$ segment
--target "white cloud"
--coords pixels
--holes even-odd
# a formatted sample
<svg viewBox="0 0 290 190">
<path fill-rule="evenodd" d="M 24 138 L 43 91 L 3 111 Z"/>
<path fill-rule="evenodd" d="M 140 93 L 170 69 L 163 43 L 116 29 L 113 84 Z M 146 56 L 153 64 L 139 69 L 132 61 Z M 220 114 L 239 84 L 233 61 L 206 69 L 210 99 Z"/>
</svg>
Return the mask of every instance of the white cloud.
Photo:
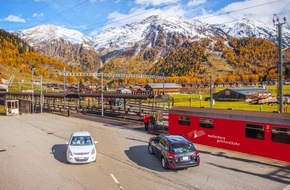
<svg viewBox="0 0 290 190">
<path fill-rule="evenodd" d="M 231 3 L 221 9 L 217 11 L 214 11 L 204 8 L 208 0 L 191 0 L 186 4 L 181 0 L 135 0 L 135 7 L 131 8 L 128 13 L 123 13 L 119 11 L 115 11 L 108 15 L 108 20 L 107 25 L 103 28 L 116 27 L 121 26 L 135 22 L 139 22 L 139 21 L 152 15 L 165 15 L 172 16 L 176 15 L 185 17 L 190 18 L 198 19 L 203 22 L 211 24 L 221 24 L 229 22 L 235 22 L 243 18 L 249 18 L 255 20 L 260 20 L 271 25 L 272 23 L 273 14 L 277 14 L 281 19 L 286 16 L 289 24 L 290 18 L 290 4 L 289 0 L 244 0 L 237 2 Z M 95 33 L 98 31 L 94 31 L 91 33 Z M 149 10 L 149 5 L 151 6 Z"/>
<path fill-rule="evenodd" d="M 44 16 L 44 14 L 42 13 L 33 13 L 33 17 L 36 18 L 40 18 Z"/>
<path fill-rule="evenodd" d="M 25 23 L 26 22 L 25 19 L 22 18 L 18 16 L 13 15 L 9 15 L 9 16 L 3 19 L 1 19 L 1 21 L 16 22 Z"/>
<path fill-rule="evenodd" d="M 181 1 L 179 0 L 137 0 L 134 2 L 138 5 L 147 5 L 145 6 L 151 5 L 155 6 L 163 4 L 170 4 L 175 3 Z"/>
<path fill-rule="evenodd" d="M 172 6 L 165 9 L 148 9 L 142 8 L 136 9 L 136 8 L 129 10 L 131 11 L 127 14 L 123 14 L 119 12 L 114 12 L 110 14 L 108 18 L 110 24 L 105 28 L 112 26 L 121 26 L 129 23 L 136 22 L 137 22 L 148 17 L 152 15 L 164 15 L 171 16 L 176 15 L 183 16 L 185 15 L 185 11 L 179 6 Z"/>
<path fill-rule="evenodd" d="M 207 0 L 191 0 L 190 3 L 189 1 L 187 5 L 191 7 L 197 6 L 200 5 L 205 4 Z"/>
<path fill-rule="evenodd" d="M 236 2 L 228 5 L 222 9 L 217 12 L 208 11 L 203 9 L 203 15 L 195 18 L 201 20 L 201 21 L 213 24 L 220 24 L 239 20 L 243 18 L 249 18 L 255 20 L 259 20 L 272 25 L 272 20 L 274 13 L 281 17 L 285 17 L 290 19 L 290 4 L 289 0 L 281 0 L 277 1 L 273 0 L 248 0 L 246 1 Z"/>
</svg>

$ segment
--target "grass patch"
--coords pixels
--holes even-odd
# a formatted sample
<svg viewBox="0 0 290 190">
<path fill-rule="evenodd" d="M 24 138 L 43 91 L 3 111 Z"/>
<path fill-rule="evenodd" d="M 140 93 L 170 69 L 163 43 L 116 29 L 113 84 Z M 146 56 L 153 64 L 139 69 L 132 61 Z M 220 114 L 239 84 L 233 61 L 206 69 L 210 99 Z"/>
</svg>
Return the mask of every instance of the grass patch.
<svg viewBox="0 0 290 190">
<path fill-rule="evenodd" d="M 2 105 L 0 105 L 0 117 L 2 115 L 6 115 L 5 111 L 5 107 Z"/>
<path fill-rule="evenodd" d="M 209 89 L 205 89 L 202 91 L 200 91 L 200 94 L 175 94 L 171 95 L 174 97 L 174 107 L 180 106 L 191 107 L 201 107 L 210 108 L 210 101 L 205 101 L 205 98 L 210 98 Z M 213 108 L 225 109 L 244 110 L 253 111 L 257 111 L 274 112 L 279 110 L 279 109 L 278 105 L 269 105 L 265 104 L 261 105 L 257 104 L 251 104 L 246 102 L 240 101 L 215 101 L 215 105 L 213 105 Z M 273 96 L 277 96 L 277 87 L 275 86 L 268 86 L 267 89 L 271 90 Z M 290 85 L 286 85 L 288 86 L 283 86 L 283 94 L 290 94 Z M 290 105 L 286 106 L 284 106 L 286 113 L 290 113 Z M 215 88 L 214 91 L 215 93 L 226 88 Z M 203 97 L 200 101 L 200 95 Z"/>
</svg>

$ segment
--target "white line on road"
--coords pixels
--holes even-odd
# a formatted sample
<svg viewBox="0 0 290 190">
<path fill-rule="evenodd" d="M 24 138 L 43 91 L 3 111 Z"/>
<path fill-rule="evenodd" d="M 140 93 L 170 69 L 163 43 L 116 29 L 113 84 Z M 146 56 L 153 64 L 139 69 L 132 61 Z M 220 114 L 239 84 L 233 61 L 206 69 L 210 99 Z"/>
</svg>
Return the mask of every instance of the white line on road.
<svg viewBox="0 0 290 190">
<path fill-rule="evenodd" d="M 112 174 L 110 174 L 113 179 L 118 186 L 119 184 L 119 188 L 123 190 L 125 189 L 120 185 L 120 184 L 116 177 Z"/>
</svg>

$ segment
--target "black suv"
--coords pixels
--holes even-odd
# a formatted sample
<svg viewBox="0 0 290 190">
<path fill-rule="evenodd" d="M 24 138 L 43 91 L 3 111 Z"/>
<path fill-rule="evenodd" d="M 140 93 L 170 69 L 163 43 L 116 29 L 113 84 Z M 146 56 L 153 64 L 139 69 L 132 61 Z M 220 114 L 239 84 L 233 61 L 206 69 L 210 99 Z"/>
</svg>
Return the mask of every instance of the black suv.
<svg viewBox="0 0 290 190">
<path fill-rule="evenodd" d="M 174 169 L 181 168 L 185 168 L 197 166 L 200 164 L 199 152 L 198 152 L 193 144 L 187 139 L 182 136 L 178 135 L 158 135 L 160 136 L 150 138 L 148 146 L 148 149 L 149 153 L 154 154 L 161 160 L 161 164 L 163 168 L 170 168 Z"/>
</svg>

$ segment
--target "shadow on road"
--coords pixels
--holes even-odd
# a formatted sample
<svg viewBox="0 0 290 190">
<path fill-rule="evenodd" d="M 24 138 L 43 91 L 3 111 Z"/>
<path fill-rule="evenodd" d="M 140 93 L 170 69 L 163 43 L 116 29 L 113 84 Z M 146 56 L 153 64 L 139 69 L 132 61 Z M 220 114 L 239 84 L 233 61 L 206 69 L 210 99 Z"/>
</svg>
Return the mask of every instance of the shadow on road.
<svg viewBox="0 0 290 190">
<path fill-rule="evenodd" d="M 285 166 L 277 165 L 276 165 L 274 160 L 272 164 L 259 161 L 255 160 L 246 158 L 247 157 L 241 157 L 229 156 L 227 155 L 223 152 L 216 153 L 212 153 L 207 151 L 198 151 L 202 154 L 206 154 L 219 157 L 223 157 L 227 159 L 230 159 L 235 160 L 240 162 L 251 163 L 254 165 L 261 165 L 261 167 L 265 167 L 266 166 L 270 168 L 273 168 L 272 172 L 263 174 L 257 173 L 250 171 L 248 171 L 243 168 L 233 168 L 219 165 L 216 163 L 208 163 L 210 164 L 217 167 L 229 170 L 235 171 L 241 173 L 245 173 L 250 175 L 257 176 L 264 178 L 281 183 L 289 184 L 290 182 L 290 165 L 283 165 Z"/>
<path fill-rule="evenodd" d="M 53 147 L 51 149 L 51 153 L 53 154 L 55 159 L 62 163 L 66 163 L 65 164 L 67 163 L 66 157 L 66 153 L 67 145 L 65 144 L 55 144 L 57 145 L 53 145 Z"/>
<path fill-rule="evenodd" d="M 140 145 L 138 146 L 133 146 L 128 149 L 130 150 L 125 150 L 125 153 L 131 161 L 135 162 L 138 165 L 145 168 L 156 171 L 161 172 L 165 172 L 167 171 L 163 169 L 160 162 L 155 155 L 151 155 L 148 151 L 147 149 L 147 145 Z"/>
</svg>

